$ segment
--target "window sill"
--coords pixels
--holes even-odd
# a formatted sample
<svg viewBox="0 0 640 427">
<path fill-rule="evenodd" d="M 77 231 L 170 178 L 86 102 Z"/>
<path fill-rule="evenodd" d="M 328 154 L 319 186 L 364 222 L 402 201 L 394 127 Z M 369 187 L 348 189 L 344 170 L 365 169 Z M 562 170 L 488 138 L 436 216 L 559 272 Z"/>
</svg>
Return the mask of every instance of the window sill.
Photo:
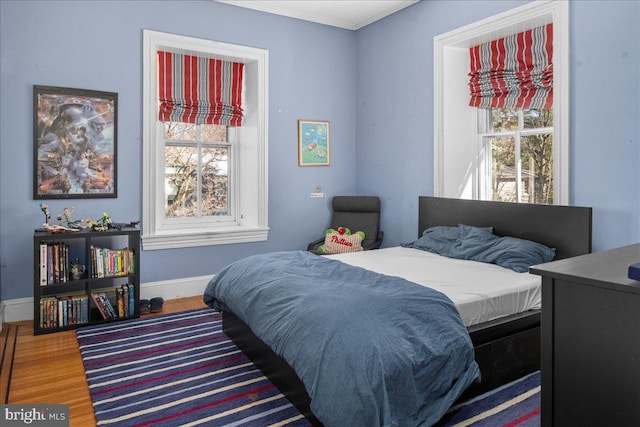
<svg viewBox="0 0 640 427">
<path fill-rule="evenodd" d="M 266 241 L 268 237 L 269 228 L 251 228 L 245 227 L 241 229 L 213 231 L 192 230 L 185 232 L 168 234 L 142 235 L 142 250 L 176 249 L 190 247 L 205 246 Z"/>
</svg>

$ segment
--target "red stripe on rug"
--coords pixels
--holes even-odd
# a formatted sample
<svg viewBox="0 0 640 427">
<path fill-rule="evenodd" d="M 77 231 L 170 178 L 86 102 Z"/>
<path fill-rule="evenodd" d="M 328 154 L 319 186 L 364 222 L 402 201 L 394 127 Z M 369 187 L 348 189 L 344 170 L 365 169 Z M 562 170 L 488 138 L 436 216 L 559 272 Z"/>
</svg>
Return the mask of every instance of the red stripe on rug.
<svg viewBox="0 0 640 427">
<path fill-rule="evenodd" d="M 240 398 L 252 394 L 259 393 L 276 387 L 272 384 L 256 390 L 251 390 L 237 395 L 231 396 L 221 400 L 213 402 L 186 410 L 179 413 L 174 414 L 160 418 L 155 420 L 151 420 L 141 424 L 138 424 L 134 427 L 141 427 L 165 421 L 185 415 L 189 413 L 197 411 L 206 408 L 214 406 Z"/>
<path fill-rule="evenodd" d="M 541 410 L 542 409 L 538 408 L 533 411 L 503 426 L 506 427 L 514 427 L 523 422 L 539 414 L 540 414 Z"/>
<path fill-rule="evenodd" d="M 209 364 L 195 368 L 193 368 L 176 372 L 162 376 L 152 378 L 125 385 L 99 391 L 92 392 L 96 395 L 98 395 L 132 387 L 150 382 L 164 379 L 169 378 L 174 376 L 197 371 L 209 368 L 217 365 L 234 362 L 242 359 L 247 357 L 243 355 L 239 356 L 222 360 L 215 363 Z"/>
</svg>

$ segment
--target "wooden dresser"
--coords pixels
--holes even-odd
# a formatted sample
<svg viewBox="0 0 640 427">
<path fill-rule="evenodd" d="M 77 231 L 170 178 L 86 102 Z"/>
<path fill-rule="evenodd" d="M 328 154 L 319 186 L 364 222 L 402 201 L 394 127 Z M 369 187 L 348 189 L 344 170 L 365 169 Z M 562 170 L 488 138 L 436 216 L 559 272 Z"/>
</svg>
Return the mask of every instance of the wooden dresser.
<svg viewBox="0 0 640 427">
<path fill-rule="evenodd" d="M 640 282 L 628 278 L 628 265 L 640 262 L 640 244 L 620 248 L 557 261 L 532 267 L 530 273 L 542 275 L 541 358 L 542 427 L 589 426 L 640 426 Z"/>
</svg>

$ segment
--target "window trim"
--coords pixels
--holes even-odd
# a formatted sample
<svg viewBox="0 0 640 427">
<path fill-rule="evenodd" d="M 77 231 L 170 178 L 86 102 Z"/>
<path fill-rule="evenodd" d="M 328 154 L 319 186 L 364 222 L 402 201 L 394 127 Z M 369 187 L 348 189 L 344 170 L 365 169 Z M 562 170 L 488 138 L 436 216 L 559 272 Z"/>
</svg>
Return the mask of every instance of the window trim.
<svg viewBox="0 0 640 427">
<path fill-rule="evenodd" d="M 143 186 L 142 190 L 143 216 L 142 248 L 149 250 L 266 241 L 268 236 L 268 110 L 268 54 L 267 50 L 147 30 L 143 30 Z M 156 51 L 163 48 L 178 49 L 193 52 L 206 53 L 245 64 L 246 99 L 248 103 L 245 119 L 245 126 L 236 129 L 238 145 L 236 163 L 242 165 L 242 170 L 235 171 L 234 204 L 237 221 L 233 223 L 200 221 L 190 224 L 186 222 L 179 227 L 165 225 L 158 214 L 160 208 L 164 213 L 164 198 L 157 195 L 164 194 L 164 146 L 158 147 L 156 133 L 160 130 L 156 119 L 157 87 L 156 81 L 157 69 Z"/>
<path fill-rule="evenodd" d="M 444 107 L 445 103 L 445 58 L 448 52 L 463 49 L 501 37 L 508 33 L 520 32 L 552 21 L 554 25 L 554 107 L 554 204 L 569 205 L 569 170 L 570 166 L 569 149 L 570 142 L 569 129 L 570 118 L 569 79 L 569 2 L 551 1 L 530 3 L 438 36 L 434 37 L 434 196 L 445 197 L 444 174 L 445 121 Z M 478 198 L 475 182 L 473 183 L 473 198 Z M 475 118 L 471 117 L 473 129 L 477 129 Z"/>
</svg>

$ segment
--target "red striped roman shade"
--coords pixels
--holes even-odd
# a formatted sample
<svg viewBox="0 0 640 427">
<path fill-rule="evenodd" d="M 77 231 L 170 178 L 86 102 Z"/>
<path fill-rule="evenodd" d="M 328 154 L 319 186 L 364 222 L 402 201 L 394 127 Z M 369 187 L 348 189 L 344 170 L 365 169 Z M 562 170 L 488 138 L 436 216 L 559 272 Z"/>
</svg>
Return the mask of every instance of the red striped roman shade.
<svg viewBox="0 0 640 427">
<path fill-rule="evenodd" d="M 215 124 L 233 126 L 241 126 L 243 117 L 242 100 L 242 92 L 244 64 L 169 52 L 158 51 L 158 74 L 159 120 L 203 124 Z"/>
<path fill-rule="evenodd" d="M 553 25 L 550 24 L 470 48 L 470 62 L 471 68 L 469 84 L 471 97 L 469 105 L 473 107 L 488 108 L 519 108 L 551 109 L 553 104 L 553 65 L 552 61 L 553 45 Z"/>
</svg>

